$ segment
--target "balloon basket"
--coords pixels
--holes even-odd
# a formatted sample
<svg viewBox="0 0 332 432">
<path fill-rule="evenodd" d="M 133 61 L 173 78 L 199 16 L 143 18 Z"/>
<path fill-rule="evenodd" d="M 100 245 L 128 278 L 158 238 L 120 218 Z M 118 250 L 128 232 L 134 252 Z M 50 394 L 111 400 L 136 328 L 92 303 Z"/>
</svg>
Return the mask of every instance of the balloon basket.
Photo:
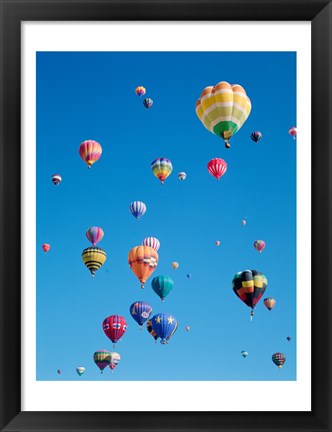
<svg viewBox="0 0 332 432">
<path fill-rule="evenodd" d="M 116 344 L 113 344 L 113 348 L 116 348 Z"/>
</svg>

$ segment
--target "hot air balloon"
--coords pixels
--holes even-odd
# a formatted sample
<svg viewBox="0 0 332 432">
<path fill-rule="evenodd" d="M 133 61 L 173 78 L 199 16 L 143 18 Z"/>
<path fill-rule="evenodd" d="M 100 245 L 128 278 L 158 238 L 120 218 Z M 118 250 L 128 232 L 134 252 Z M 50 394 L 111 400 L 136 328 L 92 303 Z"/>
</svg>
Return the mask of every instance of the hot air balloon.
<svg viewBox="0 0 332 432">
<path fill-rule="evenodd" d="M 279 353 L 274 353 L 272 356 L 272 360 L 276 365 L 278 368 L 282 368 L 282 367 L 286 360 L 286 356 L 282 353 L 281 353 L 277 352 Z"/>
<path fill-rule="evenodd" d="M 260 141 L 262 137 L 262 133 L 258 131 L 253 131 L 255 132 L 252 132 L 250 136 L 253 141 L 256 142 Z"/>
<path fill-rule="evenodd" d="M 289 133 L 293 138 L 295 141 L 297 133 L 297 128 L 295 126 L 291 127 L 288 131 Z"/>
<path fill-rule="evenodd" d="M 152 312 L 152 306 L 147 303 L 143 301 L 137 301 L 131 305 L 129 310 L 132 317 L 139 325 L 141 330 L 142 324 L 149 318 Z"/>
<path fill-rule="evenodd" d="M 185 172 L 181 172 L 178 174 L 178 178 L 182 181 L 184 181 L 186 179 L 186 175 L 187 176 Z"/>
<path fill-rule="evenodd" d="M 185 329 L 187 332 L 190 331 L 190 326 L 186 326 Z"/>
<path fill-rule="evenodd" d="M 91 168 L 92 163 L 93 164 L 100 159 L 102 152 L 102 148 L 100 144 L 96 141 L 94 140 L 86 140 L 80 144 L 79 151 L 79 153 L 83 161 L 87 164 L 88 168 Z"/>
<path fill-rule="evenodd" d="M 221 242 L 219 241 L 217 241 L 215 242 L 216 246 L 220 246 Z"/>
<path fill-rule="evenodd" d="M 91 273 L 92 277 L 93 278 L 94 278 L 95 272 L 103 265 L 106 260 L 106 252 L 102 249 L 98 247 L 94 246 L 93 246 L 83 250 L 82 255 L 82 259 L 84 263 Z"/>
<path fill-rule="evenodd" d="M 265 276 L 261 273 L 255 270 L 246 270 L 241 272 L 237 272 L 232 281 L 232 286 L 233 290 L 238 297 L 248 306 L 252 309 L 251 314 L 251 320 L 254 313 L 254 309 L 260 299 L 263 295 L 266 289 L 267 285 L 267 280 Z"/>
<path fill-rule="evenodd" d="M 146 206 L 143 202 L 139 201 L 135 201 L 131 203 L 129 209 L 132 214 L 136 219 L 137 220 L 143 216 L 145 214 L 146 210 Z"/>
<path fill-rule="evenodd" d="M 168 313 L 160 313 L 153 316 L 151 320 L 152 324 L 152 328 L 155 332 L 160 338 L 162 344 L 165 344 L 176 330 L 177 326 L 177 321 L 175 317 Z"/>
<path fill-rule="evenodd" d="M 179 263 L 177 262 L 172 262 L 172 264 L 171 264 L 173 269 L 176 270 L 178 269 L 179 265 Z"/>
<path fill-rule="evenodd" d="M 173 169 L 172 164 L 170 160 L 166 158 L 158 158 L 151 162 L 151 168 L 153 173 L 161 182 L 163 184 L 165 180 L 171 173 Z"/>
<path fill-rule="evenodd" d="M 146 91 L 146 90 L 143 86 L 139 86 L 135 89 L 135 93 L 139 96 L 141 97 L 141 96 L 145 95 Z"/>
<path fill-rule="evenodd" d="M 62 371 L 58 369 L 57 372 L 59 374 L 63 373 L 62 372 Z"/>
<path fill-rule="evenodd" d="M 157 266 L 159 257 L 157 251 L 151 247 L 145 246 L 136 246 L 129 252 L 128 257 L 128 262 L 131 269 L 134 273 L 141 283 L 141 288 L 144 288 L 145 283 Z"/>
<path fill-rule="evenodd" d="M 84 374 L 85 370 L 85 368 L 83 367 L 77 367 L 76 370 L 77 374 L 80 376 Z"/>
<path fill-rule="evenodd" d="M 244 218 L 241 222 L 242 225 L 245 226 L 247 222 L 246 221 Z"/>
<path fill-rule="evenodd" d="M 97 243 L 101 241 L 104 235 L 102 228 L 94 226 L 87 229 L 86 234 L 87 239 L 91 242 L 93 246 L 96 246 Z"/>
<path fill-rule="evenodd" d="M 186 275 L 188 279 L 191 279 L 192 277 L 192 275 L 190 274 L 188 274 Z"/>
<path fill-rule="evenodd" d="M 105 368 L 110 365 L 111 361 L 111 354 L 109 351 L 105 350 L 100 350 L 95 352 L 93 357 L 94 361 L 102 373 Z"/>
<path fill-rule="evenodd" d="M 262 252 L 266 245 L 264 241 L 262 240 L 256 240 L 254 243 L 254 247 L 257 251 L 261 253 Z"/>
<path fill-rule="evenodd" d="M 291 341 L 292 338 L 289 336 L 288 335 L 286 339 L 289 341 Z"/>
<path fill-rule="evenodd" d="M 159 275 L 161 276 L 157 276 L 152 280 L 151 284 L 154 291 L 161 299 L 163 303 L 165 298 L 170 292 L 171 292 L 174 286 L 174 281 L 169 276 L 165 275 Z"/>
<path fill-rule="evenodd" d="M 244 89 L 238 84 L 231 85 L 223 81 L 214 86 L 206 87 L 202 92 L 200 97 L 196 103 L 196 114 L 205 127 L 214 134 L 224 139 L 226 148 L 230 147 L 228 140 L 240 129 L 250 114 L 251 108 L 251 103 Z"/>
<path fill-rule="evenodd" d="M 245 358 L 248 356 L 248 352 L 246 351 L 241 351 L 241 355 Z"/>
<path fill-rule="evenodd" d="M 157 251 L 158 251 L 160 247 L 160 243 L 158 239 L 154 237 L 147 237 L 143 240 L 142 245 L 145 246 L 151 247 Z"/>
<path fill-rule="evenodd" d="M 127 323 L 124 317 L 116 315 L 112 315 L 104 319 L 102 326 L 104 332 L 108 338 L 112 341 L 114 345 L 112 346 L 115 348 L 117 343 L 125 333 L 127 329 Z"/>
<path fill-rule="evenodd" d="M 155 339 L 155 343 L 159 337 L 153 329 L 152 326 L 152 322 L 153 321 L 149 320 L 145 322 L 147 323 L 146 324 L 147 330 L 151 336 Z"/>
<path fill-rule="evenodd" d="M 51 246 L 48 244 L 46 243 L 42 245 L 42 248 L 45 253 L 46 253 L 50 250 Z"/>
<path fill-rule="evenodd" d="M 112 371 L 113 373 L 113 371 L 119 363 L 121 358 L 120 354 L 116 352 L 111 352 L 111 361 L 110 365 L 109 365 Z"/>
<path fill-rule="evenodd" d="M 62 178 L 59 174 L 55 174 L 53 175 L 52 176 L 52 180 L 53 184 L 57 186 L 60 182 L 61 182 Z"/>
<path fill-rule="evenodd" d="M 227 164 L 223 159 L 217 158 L 213 158 L 215 159 L 210 160 L 207 166 L 208 172 L 218 180 L 224 175 L 227 170 Z"/>
<path fill-rule="evenodd" d="M 264 304 L 269 311 L 270 311 L 275 307 L 276 301 L 274 298 L 265 298 L 263 302 L 264 302 Z"/>
<path fill-rule="evenodd" d="M 149 109 L 151 108 L 153 104 L 153 100 L 151 98 L 147 98 L 143 100 L 143 104 L 145 107 L 145 108 Z"/>
</svg>

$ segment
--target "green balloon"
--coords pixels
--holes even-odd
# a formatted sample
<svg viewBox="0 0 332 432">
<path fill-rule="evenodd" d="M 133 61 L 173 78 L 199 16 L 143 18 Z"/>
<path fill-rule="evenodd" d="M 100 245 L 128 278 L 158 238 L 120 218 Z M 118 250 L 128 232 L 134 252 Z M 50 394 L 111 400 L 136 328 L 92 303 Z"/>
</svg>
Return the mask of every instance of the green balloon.
<svg viewBox="0 0 332 432">
<path fill-rule="evenodd" d="M 151 283 L 152 287 L 156 294 L 160 297 L 163 302 L 165 298 L 170 292 L 171 292 L 174 286 L 174 282 L 170 276 L 164 275 L 159 275 L 161 276 L 156 276 L 152 281 Z"/>
</svg>

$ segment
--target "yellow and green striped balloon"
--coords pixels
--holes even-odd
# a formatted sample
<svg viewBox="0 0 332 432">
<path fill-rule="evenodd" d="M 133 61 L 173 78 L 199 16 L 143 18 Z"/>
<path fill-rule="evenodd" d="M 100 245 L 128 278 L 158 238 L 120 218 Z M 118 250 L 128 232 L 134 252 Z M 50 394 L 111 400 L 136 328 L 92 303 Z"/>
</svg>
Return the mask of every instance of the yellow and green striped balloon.
<svg viewBox="0 0 332 432">
<path fill-rule="evenodd" d="M 223 80 L 215 86 L 209 86 L 204 89 L 196 103 L 196 113 L 203 124 L 209 131 L 224 139 L 226 148 L 230 147 L 228 141 L 242 126 L 250 114 L 251 108 L 251 103 L 243 87 L 237 84 L 231 85 Z"/>
</svg>

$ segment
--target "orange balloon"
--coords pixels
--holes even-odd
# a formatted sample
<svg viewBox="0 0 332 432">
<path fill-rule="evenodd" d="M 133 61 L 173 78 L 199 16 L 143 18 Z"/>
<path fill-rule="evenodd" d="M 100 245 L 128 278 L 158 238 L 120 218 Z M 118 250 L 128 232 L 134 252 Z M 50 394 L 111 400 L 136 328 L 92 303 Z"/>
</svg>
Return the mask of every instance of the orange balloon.
<svg viewBox="0 0 332 432">
<path fill-rule="evenodd" d="M 144 284 L 151 275 L 157 266 L 159 257 L 157 251 L 151 247 L 145 246 L 136 246 L 129 252 L 128 259 L 129 266 L 141 283 L 141 288 L 144 288 Z"/>
</svg>

